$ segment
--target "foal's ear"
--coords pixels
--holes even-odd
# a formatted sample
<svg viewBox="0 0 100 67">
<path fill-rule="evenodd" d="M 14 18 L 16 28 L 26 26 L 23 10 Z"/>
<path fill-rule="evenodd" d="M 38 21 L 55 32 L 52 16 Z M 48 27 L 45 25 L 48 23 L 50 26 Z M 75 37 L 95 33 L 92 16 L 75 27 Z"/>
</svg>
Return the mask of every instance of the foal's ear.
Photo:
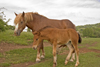
<svg viewBox="0 0 100 67">
<path fill-rule="evenodd" d="M 14 12 L 16 16 L 18 15 Z"/>
<path fill-rule="evenodd" d="M 25 14 L 23 10 L 22 16 L 23 18 Z"/>
<path fill-rule="evenodd" d="M 31 32 L 35 35 L 38 35 L 39 37 L 40 33 L 41 32 L 34 31 L 36 32 Z"/>
</svg>

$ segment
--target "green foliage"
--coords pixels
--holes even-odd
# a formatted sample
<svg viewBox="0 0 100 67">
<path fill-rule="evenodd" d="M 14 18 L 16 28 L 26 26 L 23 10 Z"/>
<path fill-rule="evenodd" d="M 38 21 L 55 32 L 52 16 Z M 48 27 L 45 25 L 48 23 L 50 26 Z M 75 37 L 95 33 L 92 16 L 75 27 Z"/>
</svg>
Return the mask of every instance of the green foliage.
<svg viewBox="0 0 100 67">
<path fill-rule="evenodd" d="M 93 29 L 91 28 L 87 28 L 83 30 L 83 37 L 92 37 L 94 32 L 93 33 Z"/>
<path fill-rule="evenodd" d="M 0 20 L 0 32 L 5 31 L 5 24 L 3 20 L 1 18 Z"/>
<path fill-rule="evenodd" d="M 81 26 L 77 26 L 76 29 L 80 32 L 81 36 L 86 37 L 93 37 L 91 38 L 95 37 L 94 38 L 100 37 L 100 31 L 99 33 L 100 29 L 100 23 L 96 23 L 98 24 L 92 24 Z"/>
<path fill-rule="evenodd" d="M 31 32 L 31 29 L 27 28 L 27 32 Z"/>
</svg>

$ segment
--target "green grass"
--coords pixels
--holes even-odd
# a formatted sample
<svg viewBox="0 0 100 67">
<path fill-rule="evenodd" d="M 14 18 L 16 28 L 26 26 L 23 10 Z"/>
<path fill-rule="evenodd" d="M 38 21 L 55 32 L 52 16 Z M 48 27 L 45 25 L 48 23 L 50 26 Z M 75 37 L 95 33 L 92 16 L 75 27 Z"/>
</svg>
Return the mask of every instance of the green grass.
<svg viewBox="0 0 100 67">
<path fill-rule="evenodd" d="M 28 45 L 33 42 L 33 34 L 30 32 L 22 32 L 20 36 L 14 36 L 14 31 L 12 30 L 8 30 L 4 32 L 1 32 L 0 35 L 0 42 L 4 42 L 2 41 L 9 43 L 11 43 L 23 45 Z"/>
<path fill-rule="evenodd" d="M 17 49 L 6 52 L 4 56 L 3 54 L 3 58 L 5 58 L 5 60 L 2 64 L 1 62 L 0 65 L 4 64 L 5 63 L 10 65 L 11 64 L 15 64 L 22 63 L 30 61 L 35 61 L 36 55 L 36 51 L 34 49 L 34 52 L 32 48 L 24 48 L 22 49 Z"/>
<path fill-rule="evenodd" d="M 12 64 L 16 64 L 20 63 L 29 62 L 30 61 L 35 62 L 36 58 L 37 51 L 32 49 L 33 48 L 24 48 L 22 49 L 17 49 L 9 51 L 6 52 L 5 55 L 2 56 L 2 58 L 5 58 L 4 62 L 0 63 L 0 66 L 3 66 L 8 67 L 6 65 L 10 66 Z M 52 48 L 48 47 L 46 48 L 45 48 L 47 56 L 45 57 L 49 58 L 53 57 L 51 56 L 52 54 Z"/>
<path fill-rule="evenodd" d="M 97 55 L 100 55 L 100 54 L 91 52 L 89 53 L 80 54 L 79 58 L 80 56 L 80 63 L 78 67 L 100 67 L 100 57 L 97 57 Z M 65 60 L 65 59 L 67 55 L 58 55 L 57 60 L 57 67 L 74 67 L 76 61 L 72 62 L 68 62 L 68 64 L 66 65 L 64 64 Z M 52 67 L 53 63 L 53 58 L 54 57 L 50 58 L 43 62 L 41 62 L 37 64 L 30 66 L 28 67 Z"/>
<path fill-rule="evenodd" d="M 1 65 L 0 63 L 0 67 L 9 67 L 11 65 L 8 63 L 2 63 Z"/>
<path fill-rule="evenodd" d="M 82 45 L 80 46 L 78 47 L 81 48 L 85 47 L 91 49 L 96 49 L 100 50 L 100 38 L 82 38 L 82 43 L 78 45 Z M 86 46 L 89 45 L 89 47 Z"/>
<path fill-rule="evenodd" d="M 0 58 L 4 57 L 3 56 L 1 52 L 0 54 Z"/>
</svg>

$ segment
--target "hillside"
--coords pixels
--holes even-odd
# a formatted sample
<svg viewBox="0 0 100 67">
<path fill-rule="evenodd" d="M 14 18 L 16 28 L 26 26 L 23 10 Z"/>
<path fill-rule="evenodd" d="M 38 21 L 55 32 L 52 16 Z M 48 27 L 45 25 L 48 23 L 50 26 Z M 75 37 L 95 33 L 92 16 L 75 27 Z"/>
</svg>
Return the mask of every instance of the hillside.
<svg viewBox="0 0 100 67">
<path fill-rule="evenodd" d="M 99 34 L 100 28 L 100 23 L 95 23 L 97 24 L 90 24 L 78 26 L 76 26 L 77 32 L 78 30 L 81 34 L 81 36 L 86 37 L 100 37 L 100 32 Z"/>
<path fill-rule="evenodd" d="M 100 28 L 100 23 L 95 23 L 97 24 L 90 24 L 77 26 L 76 27 L 77 30 L 81 30 L 87 28 Z"/>
</svg>

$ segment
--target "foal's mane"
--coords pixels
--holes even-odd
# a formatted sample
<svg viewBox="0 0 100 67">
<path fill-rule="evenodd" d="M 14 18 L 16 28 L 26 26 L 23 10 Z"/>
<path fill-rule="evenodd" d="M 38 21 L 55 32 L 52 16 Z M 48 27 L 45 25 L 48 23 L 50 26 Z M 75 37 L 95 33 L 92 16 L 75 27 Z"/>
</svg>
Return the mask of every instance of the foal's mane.
<svg viewBox="0 0 100 67">
<path fill-rule="evenodd" d="M 43 31 L 45 29 L 50 28 L 54 28 L 50 26 L 46 26 L 37 31 L 39 32 Z"/>
</svg>

